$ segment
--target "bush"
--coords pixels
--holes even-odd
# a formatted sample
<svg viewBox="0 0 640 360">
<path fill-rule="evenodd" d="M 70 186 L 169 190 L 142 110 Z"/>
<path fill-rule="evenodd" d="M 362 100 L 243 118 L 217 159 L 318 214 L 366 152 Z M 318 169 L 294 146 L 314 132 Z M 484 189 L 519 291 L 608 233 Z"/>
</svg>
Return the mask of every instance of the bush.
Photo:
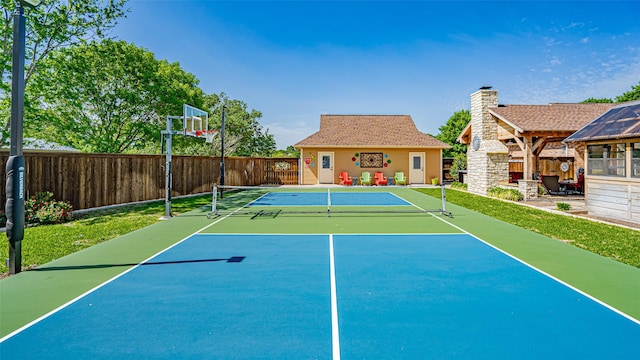
<svg viewBox="0 0 640 360">
<path fill-rule="evenodd" d="M 459 171 L 462 170 L 466 170 L 467 166 L 467 161 L 466 154 L 457 154 L 454 158 L 453 162 L 450 168 L 449 172 L 451 176 L 455 181 L 459 181 Z"/>
<path fill-rule="evenodd" d="M 545 195 L 546 193 L 546 192 L 545 188 L 541 185 L 539 183 L 538 188 L 538 195 Z"/>
<path fill-rule="evenodd" d="M 35 196 L 31 196 L 25 203 L 25 224 L 57 224 L 67 222 L 72 219 L 72 206 L 69 202 L 55 201 L 53 193 L 49 192 L 38 192 Z"/>
<path fill-rule="evenodd" d="M 561 202 L 557 202 L 556 205 L 557 209 L 563 211 L 567 211 L 571 209 L 571 205 L 567 203 Z"/>
<path fill-rule="evenodd" d="M 513 201 L 520 201 L 524 198 L 521 192 L 515 189 L 508 189 L 497 187 L 489 189 L 487 195 L 493 197 Z"/>
</svg>

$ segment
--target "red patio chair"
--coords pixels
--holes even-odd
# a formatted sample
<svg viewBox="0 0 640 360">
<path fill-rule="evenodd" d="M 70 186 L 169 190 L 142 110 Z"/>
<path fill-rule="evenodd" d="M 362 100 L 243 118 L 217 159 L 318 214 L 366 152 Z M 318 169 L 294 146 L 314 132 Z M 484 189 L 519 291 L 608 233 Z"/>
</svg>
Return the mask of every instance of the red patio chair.
<svg viewBox="0 0 640 360">
<path fill-rule="evenodd" d="M 584 192 L 584 175 L 585 174 L 581 173 L 579 175 L 576 183 L 572 184 L 568 187 L 568 190 L 572 190 L 571 191 L 576 193 L 583 194 Z"/>
<path fill-rule="evenodd" d="M 387 185 L 388 183 L 388 179 L 384 175 L 382 172 L 376 172 L 374 176 L 374 184 L 379 186 L 380 185 Z"/>
<path fill-rule="evenodd" d="M 353 180 L 352 177 L 349 176 L 347 172 L 341 172 L 340 175 L 340 185 L 351 185 L 353 184 Z"/>
</svg>

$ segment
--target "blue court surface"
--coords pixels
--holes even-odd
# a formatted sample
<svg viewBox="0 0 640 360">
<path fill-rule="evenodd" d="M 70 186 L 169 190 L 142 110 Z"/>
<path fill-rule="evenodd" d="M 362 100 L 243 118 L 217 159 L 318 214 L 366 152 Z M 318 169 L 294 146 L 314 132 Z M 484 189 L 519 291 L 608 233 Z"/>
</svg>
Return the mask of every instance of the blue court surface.
<svg viewBox="0 0 640 360">
<path fill-rule="evenodd" d="M 25 328 L 4 338 L 0 344 L 0 358 L 48 359 L 198 358 L 236 359 L 639 359 L 640 355 L 640 324 L 467 234 L 341 235 L 294 235 L 196 234 L 109 282 L 99 287 Z"/>
<path fill-rule="evenodd" d="M 389 192 L 325 192 L 270 192 L 252 202 L 249 206 L 347 206 L 411 206 L 411 203 Z"/>
</svg>

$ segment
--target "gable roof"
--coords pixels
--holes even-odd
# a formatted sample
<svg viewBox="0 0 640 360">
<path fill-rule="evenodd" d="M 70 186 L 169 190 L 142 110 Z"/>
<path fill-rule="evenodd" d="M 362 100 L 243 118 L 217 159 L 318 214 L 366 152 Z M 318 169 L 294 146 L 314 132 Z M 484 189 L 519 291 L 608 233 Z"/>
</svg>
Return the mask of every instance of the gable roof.
<svg viewBox="0 0 640 360">
<path fill-rule="evenodd" d="M 419 132 L 411 116 L 407 115 L 321 115 L 320 122 L 320 130 L 297 143 L 293 146 L 298 147 L 317 147 L 321 146 L 342 147 L 415 147 L 450 148 L 449 145 L 427 134 Z"/>
<path fill-rule="evenodd" d="M 640 137 L 640 101 L 638 101 L 619 105 L 612 108 L 564 140 L 565 142 L 586 141 L 627 138 Z"/>
<path fill-rule="evenodd" d="M 608 103 L 553 103 L 546 105 L 503 105 L 489 109 L 490 113 L 499 119 L 504 121 L 516 129 L 520 132 L 533 131 L 576 131 L 596 118 L 614 106 L 614 104 Z"/>
</svg>

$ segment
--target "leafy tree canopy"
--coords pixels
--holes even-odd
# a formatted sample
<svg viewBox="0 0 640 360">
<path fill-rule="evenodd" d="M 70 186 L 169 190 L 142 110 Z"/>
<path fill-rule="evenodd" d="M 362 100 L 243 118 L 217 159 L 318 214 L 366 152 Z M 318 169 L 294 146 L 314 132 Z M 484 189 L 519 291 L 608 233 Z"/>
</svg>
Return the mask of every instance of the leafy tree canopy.
<svg viewBox="0 0 640 360">
<path fill-rule="evenodd" d="M 637 85 L 632 87 L 631 90 L 626 92 L 621 95 L 616 97 L 615 102 L 617 103 L 640 100 L 640 81 Z M 614 103 L 614 100 L 607 98 L 588 98 L 580 103 Z"/>
<path fill-rule="evenodd" d="M 455 112 L 449 119 L 446 124 L 439 128 L 439 134 L 434 137 L 452 146 L 452 148 L 444 150 L 443 157 L 454 157 L 458 154 L 466 154 L 466 146 L 455 141 L 462 131 L 467 125 L 471 119 L 471 115 L 469 110 L 460 110 L 462 111 Z"/>
<path fill-rule="evenodd" d="M 585 100 L 580 103 L 611 103 L 615 102 L 611 99 L 607 98 L 599 98 L 601 99 L 595 98 L 589 98 Z"/>
<path fill-rule="evenodd" d="M 624 102 L 631 101 L 640 100 L 640 81 L 637 85 L 632 87 L 632 89 L 617 97 L 616 98 L 616 102 Z"/>
<path fill-rule="evenodd" d="M 292 144 L 285 149 L 283 150 L 276 150 L 276 151 L 272 153 L 272 157 L 290 157 L 299 158 L 300 156 L 300 150 L 295 149 L 295 148 Z"/>
<path fill-rule="evenodd" d="M 160 131 L 165 128 L 166 115 L 182 115 L 182 103 L 188 103 L 201 108 L 203 96 L 195 76 L 182 70 L 178 64 L 155 59 L 153 53 L 123 41 L 104 40 L 70 47 L 54 53 L 41 63 L 40 69 L 28 87 L 27 92 L 32 101 L 40 110 L 25 119 L 25 131 L 41 138 L 89 152 L 119 153 L 147 147 L 149 142 L 159 143 Z"/>
<path fill-rule="evenodd" d="M 272 152 L 276 149 L 274 136 L 268 133 L 268 129 L 264 131 L 258 120 L 263 116 L 261 112 L 253 109 L 249 110 L 246 103 L 240 100 L 235 100 L 229 99 L 225 93 L 206 95 L 204 98 L 204 108 L 209 110 L 209 124 L 210 128 L 220 130 L 222 117 L 222 106 L 225 105 L 225 156 L 270 156 Z M 212 155 L 217 156 L 221 154 L 221 136 L 217 136 L 212 145 Z"/>
<path fill-rule="evenodd" d="M 47 58 L 50 54 L 63 48 L 89 40 L 103 38 L 106 32 L 117 24 L 117 20 L 125 16 L 124 6 L 127 0 L 42 0 L 41 4 L 35 8 L 25 7 L 26 24 L 25 81 L 27 85 L 31 78 L 38 70 L 40 62 Z M 16 0 L 0 0 L 0 11 L 3 15 L 0 24 L 0 41 L 3 45 L 0 49 L 0 125 L 0 143 L 7 139 L 9 126 L 12 54 L 13 22 Z M 25 112 L 30 111 L 27 106 Z"/>
</svg>

